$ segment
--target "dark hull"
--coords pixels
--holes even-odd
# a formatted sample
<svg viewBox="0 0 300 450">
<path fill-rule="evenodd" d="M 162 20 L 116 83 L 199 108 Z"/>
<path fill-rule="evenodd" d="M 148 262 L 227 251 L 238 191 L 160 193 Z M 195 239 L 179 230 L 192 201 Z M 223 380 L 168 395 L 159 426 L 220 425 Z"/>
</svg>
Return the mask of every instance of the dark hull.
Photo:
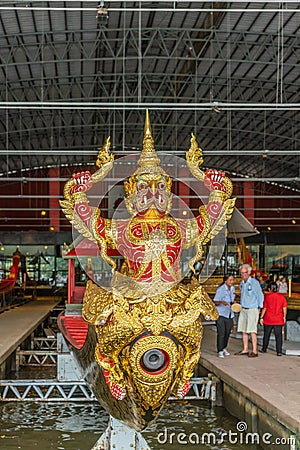
<svg viewBox="0 0 300 450">
<path fill-rule="evenodd" d="M 118 400 L 113 397 L 107 384 L 102 370 L 95 359 L 95 349 L 97 341 L 95 326 L 89 325 L 85 342 L 80 350 L 71 344 L 71 340 L 63 324 L 61 319 L 58 320 L 59 327 L 65 337 L 71 352 L 72 353 L 81 369 L 83 378 L 87 383 L 98 401 L 106 410 L 110 415 L 137 431 L 143 430 L 155 421 L 164 404 L 170 396 L 172 385 L 167 391 L 163 399 L 161 399 L 159 406 L 153 409 L 151 406 L 145 404 L 143 399 L 135 389 L 132 393 L 127 394 L 123 400 Z"/>
</svg>

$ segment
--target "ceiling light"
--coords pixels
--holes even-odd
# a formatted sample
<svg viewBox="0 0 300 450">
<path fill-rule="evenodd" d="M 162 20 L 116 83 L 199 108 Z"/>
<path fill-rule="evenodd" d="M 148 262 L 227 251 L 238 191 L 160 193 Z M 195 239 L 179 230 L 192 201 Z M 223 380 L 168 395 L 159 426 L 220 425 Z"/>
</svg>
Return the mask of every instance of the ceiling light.
<svg viewBox="0 0 300 450">
<path fill-rule="evenodd" d="M 97 12 L 96 15 L 96 19 L 97 19 L 100 26 L 106 26 L 108 22 L 108 19 L 109 17 L 107 8 L 104 7 L 104 0 L 101 0 L 98 6 Z"/>
<path fill-rule="evenodd" d="M 292 224 L 296 224 L 296 220 L 294 219 L 292 219 Z"/>
<path fill-rule="evenodd" d="M 218 102 L 214 101 L 216 102 L 213 102 L 212 109 L 214 112 L 219 113 L 221 112 L 221 110 L 218 105 Z"/>
<path fill-rule="evenodd" d="M 268 231 L 271 231 L 271 227 L 269 225 L 267 228 Z"/>
</svg>

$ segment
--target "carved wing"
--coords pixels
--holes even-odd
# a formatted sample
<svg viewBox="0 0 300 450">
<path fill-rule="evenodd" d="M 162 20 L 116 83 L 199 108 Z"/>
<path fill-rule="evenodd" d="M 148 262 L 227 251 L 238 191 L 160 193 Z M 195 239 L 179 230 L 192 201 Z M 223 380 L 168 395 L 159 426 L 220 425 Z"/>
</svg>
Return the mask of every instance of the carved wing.
<svg viewBox="0 0 300 450">
<path fill-rule="evenodd" d="M 98 243 L 97 242 L 92 233 L 79 216 L 74 209 L 74 206 L 72 202 L 68 200 L 62 200 L 59 202 L 63 212 L 69 221 L 76 229 L 80 234 L 92 241 L 96 243 Z"/>
<path fill-rule="evenodd" d="M 202 242 L 202 246 L 206 244 L 221 231 L 226 224 L 230 219 L 232 215 L 236 199 L 237 198 L 233 198 L 226 200 L 223 204 L 222 209 L 222 213 L 221 213 L 216 221 L 210 231 Z"/>
</svg>

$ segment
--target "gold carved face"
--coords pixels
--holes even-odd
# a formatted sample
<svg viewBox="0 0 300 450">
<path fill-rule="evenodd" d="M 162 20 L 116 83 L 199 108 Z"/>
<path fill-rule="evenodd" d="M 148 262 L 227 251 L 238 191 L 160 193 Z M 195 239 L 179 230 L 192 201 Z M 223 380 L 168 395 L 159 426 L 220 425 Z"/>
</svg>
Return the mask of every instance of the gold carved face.
<svg viewBox="0 0 300 450">
<path fill-rule="evenodd" d="M 139 216 L 143 216 L 151 209 L 153 209 L 161 216 L 165 215 L 168 210 L 169 212 L 171 205 L 171 195 L 170 191 L 171 185 L 171 180 L 168 176 L 163 174 L 144 173 L 139 175 L 135 175 L 129 179 L 129 181 L 124 183 L 126 193 L 128 194 L 127 203 L 129 202 L 132 210 Z"/>
</svg>

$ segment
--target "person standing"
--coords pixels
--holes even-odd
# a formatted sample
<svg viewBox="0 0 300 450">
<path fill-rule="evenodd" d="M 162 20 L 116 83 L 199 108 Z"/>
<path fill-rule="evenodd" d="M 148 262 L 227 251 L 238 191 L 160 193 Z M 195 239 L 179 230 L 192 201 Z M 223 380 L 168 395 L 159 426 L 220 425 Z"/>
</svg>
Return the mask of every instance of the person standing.
<svg viewBox="0 0 300 450">
<path fill-rule="evenodd" d="M 286 280 L 285 276 L 284 278 L 283 276 L 282 279 L 277 282 L 278 289 L 278 293 L 285 294 L 288 292 L 288 286 Z"/>
<path fill-rule="evenodd" d="M 217 330 L 217 347 L 218 357 L 222 357 L 231 355 L 226 348 L 228 344 L 229 336 L 231 331 L 232 325 L 232 321 L 234 314 L 230 307 L 234 301 L 235 297 L 234 278 L 231 274 L 224 277 L 223 284 L 219 286 L 216 292 L 215 296 L 213 300 L 217 307 L 219 317 L 216 322 Z"/>
<path fill-rule="evenodd" d="M 242 308 L 239 316 L 237 332 L 242 332 L 243 344 L 243 349 L 235 355 L 248 355 L 248 357 L 258 357 L 257 346 L 257 329 L 259 317 L 259 311 L 263 306 L 264 296 L 259 282 L 251 276 L 252 267 L 248 264 L 243 264 L 240 268 L 240 272 L 242 280 L 240 284 L 240 303 Z M 251 335 L 252 345 L 252 352 L 249 352 L 248 348 L 249 342 L 249 335 Z"/>
<path fill-rule="evenodd" d="M 263 325 L 264 329 L 263 345 L 260 352 L 265 353 L 267 350 L 271 333 L 273 329 L 274 331 L 276 343 L 276 348 L 277 356 L 282 356 L 282 328 L 286 321 L 287 307 L 286 297 L 278 292 L 278 286 L 275 281 L 269 284 L 269 287 L 270 292 L 266 293 L 265 296 L 263 307 L 260 318 L 260 324 Z"/>
</svg>

